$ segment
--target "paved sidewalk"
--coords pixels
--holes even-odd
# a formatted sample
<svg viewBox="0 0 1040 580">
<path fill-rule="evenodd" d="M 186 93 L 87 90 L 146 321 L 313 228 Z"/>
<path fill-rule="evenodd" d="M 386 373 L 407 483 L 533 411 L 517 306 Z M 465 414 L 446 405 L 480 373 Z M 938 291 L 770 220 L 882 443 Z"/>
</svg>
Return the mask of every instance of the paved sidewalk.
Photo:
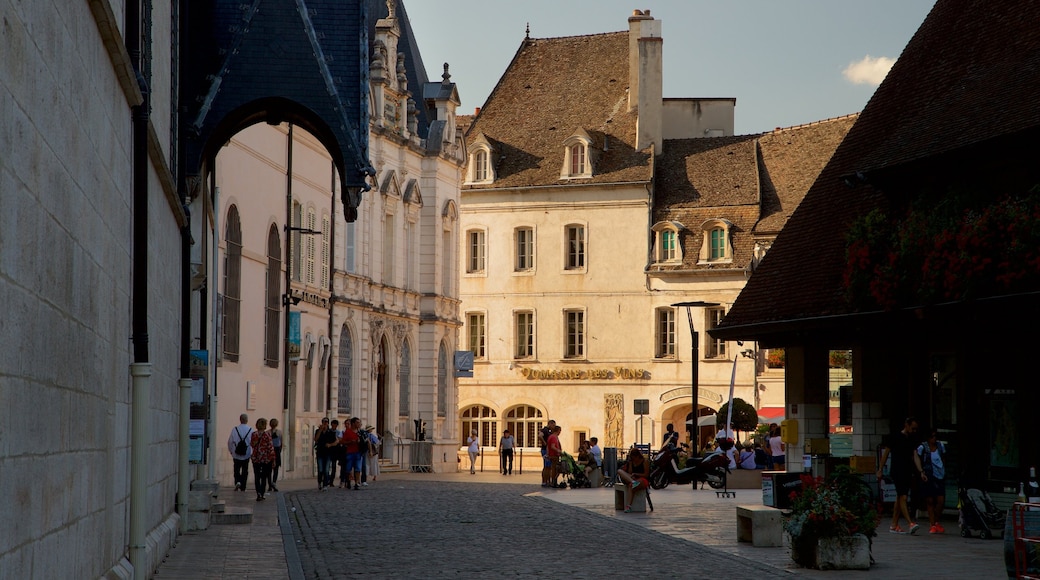
<svg viewBox="0 0 1040 580">
<path fill-rule="evenodd" d="M 305 547 L 314 527 L 336 524 L 357 509 L 350 494 L 379 492 L 378 488 L 414 488 L 429 483 L 429 500 L 450 505 L 467 500 L 458 492 L 460 484 L 474 484 L 474 492 L 484 489 L 489 495 L 524 496 L 530 500 L 561 503 L 635 532 L 638 527 L 704 547 L 691 550 L 702 556 L 714 552 L 734 559 L 734 570 L 772 569 L 776 576 L 809 578 L 842 574 L 883 578 L 1004 578 L 1003 541 L 960 538 L 953 518 L 946 522 L 947 535 L 896 536 L 883 531 L 873 542 L 874 564 L 869 571 L 841 572 L 799 569 L 789 558 L 788 548 L 758 548 L 736 541 L 735 505 L 762 503 L 759 490 L 736 490 L 736 499 L 719 499 L 713 491 L 676 487 L 652 492 L 655 511 L 644 514 L 627 514 L 613 510 L 613 491 L 608 488 L 570 490 L 540 489 L 537 473 L 509 476 L 488 472 L 472 475 L 466 472 L 443 474 L 383 473 L 370 491 L 354 492 L 335 490 L 319 494 L 312 481 L 280 481 L 281 492 L 263 502 L 255 502 L 255 493 L 222 489 L 220 496 L 228 505 L 254 508 L 254 519 L 251 525 L 219 525 L 181 536 L 155 577 L 162 579 L 277 578 L 300 579 L 325 565 L 321 549 L 312 544 L 308 551 Z M 408 568 L 393 569 L 391 562 L 381 568 L 368 570 L 368 576 L 410 577 Z M 747 577 L 725 572 L 709 575 L 702 569 L 699 577 Z M 324 514 L 330 505 L 342 508 L 347 516 Z M 394 529 L 376 530 L 370 525 L 368 531 L 383 535 L 396 533 Z M 516 569 L 512 575 L 536 574 L 534 569 Z M 476 557 L 493 561 L 496 555 L 489 553 Z M 511 484 L 509 488 L 485 487 L 489 484 Z M 453 547 L 451 538 L 442 538 L 447 549 Z M 387 528 L 404 525 L 400 522 L 387 522 Z M 335 577 L 343 575 L 323 573 L 318 577 Z M 760 572 L 756 577 L 770 577 Z"/>
</svg>

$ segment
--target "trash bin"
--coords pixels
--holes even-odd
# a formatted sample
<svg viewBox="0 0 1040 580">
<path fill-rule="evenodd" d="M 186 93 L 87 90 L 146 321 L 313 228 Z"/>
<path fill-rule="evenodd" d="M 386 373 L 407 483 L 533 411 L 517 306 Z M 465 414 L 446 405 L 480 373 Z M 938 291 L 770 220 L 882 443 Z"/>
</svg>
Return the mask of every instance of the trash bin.
<svg viewBox="0 0 1040 580">
<path fill-rule="evenodd" d="M 770 507 L 785 509 L 790 508 L 790 492 L 802 489 L 801 473 L 793 473 L 777 471 L 762 471 L 762 480 L 763 504 Z"/>
</svg>

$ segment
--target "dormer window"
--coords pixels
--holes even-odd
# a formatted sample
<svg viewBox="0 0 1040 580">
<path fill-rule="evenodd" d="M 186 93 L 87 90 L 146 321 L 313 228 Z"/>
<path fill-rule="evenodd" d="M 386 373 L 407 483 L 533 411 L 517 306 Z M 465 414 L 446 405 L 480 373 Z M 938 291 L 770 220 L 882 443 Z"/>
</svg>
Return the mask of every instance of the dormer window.
<svg viewBox="0 0 1040 580">
<path fill-rule="evenodd" d="M 685 229 L 683 225 L 677 222 L 659 222 L 653 226 L 652 230 L 655 232 L 655 242 L 654 261 L 657 263 L 674 263 L 682 261 L 682 251 L 679 242 L 679 231 Z"/>
<path fill-rule="evenodd" d="M 481 184 L 489 184 L 495 181 L 494 160 L 494 151 L 489 140 L 483 134 L 479 134 L 473 142 L 469 149 L 469 160 L 466 182 L 467 185 Z"/>
<path fill-rule="evenodd" d="M 591 178 L 593 173 L 591 151 L 592 138 L 583 129 L 579 129 L 564 141 L 564 158 L 560 178 L 568 179 Z"/>
<path fill-rule="evenodd" d="M 702 234 L 702 243 L 698 263 L 727 263 L 732 262 L 733 255 L 730 235 L 733 224 L 727 220 L 719 218 L 705 221 L 701 226 Z"/>
</svg>

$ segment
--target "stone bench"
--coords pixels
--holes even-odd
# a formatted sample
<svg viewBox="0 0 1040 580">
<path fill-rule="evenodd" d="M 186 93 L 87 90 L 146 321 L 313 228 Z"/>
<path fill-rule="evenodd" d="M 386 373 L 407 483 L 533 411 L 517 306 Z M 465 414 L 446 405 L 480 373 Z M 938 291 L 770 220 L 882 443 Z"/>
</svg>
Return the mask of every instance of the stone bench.
<svg viewBox="0 0 1040 580">
<path fill-rule="evenodd" d="M 594 488 L 599 487 L 605 482 L 603 482 L 602 471 L 599 469 L 594 469 L 589 472 L 589 477 L 590 486 Z"/>
<path fill-rule="evenodd" d="M 756 547 L 779 547 L 783 546 L 781 510 L 772 507 L 761 505 L 738 505 L 736 509 L 737 525 L 737 542 L 749 542 Z"/>
<path fill-rule="evenodd" d="M 643 513 L 647 512 L 647 493 L 645 488 L 639 488 L 632 491 L 632 498 L 631 511 Z M 615 510 L 620 511 L 625 510 L 625 489 L 623 484 L 619 482 L 614 488 L 615 500 Z"/>
</svg>

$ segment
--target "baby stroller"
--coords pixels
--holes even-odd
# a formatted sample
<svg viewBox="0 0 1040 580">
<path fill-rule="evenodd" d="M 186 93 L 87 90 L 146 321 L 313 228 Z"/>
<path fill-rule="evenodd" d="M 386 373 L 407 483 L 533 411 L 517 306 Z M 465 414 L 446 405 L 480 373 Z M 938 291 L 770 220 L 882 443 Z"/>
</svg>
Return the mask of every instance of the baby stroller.
<svg viewBox="0 0 1040 580">
<path fill-rule="evenodd" d="M 562 452 L 560 462 L 560 474 L 565 478 L 563 482 L 565 487 L 570 487 L 571 489 L 591 487 L 591 483 L 585 474 L 584 467 L 576 462 L 572 456 L 565 452 Z"/>
<path fill-rule="evenodd" d="M 958 491 L 958 496 L 960 507 L 959 513 L 960 535 L 965 538 L 971 537 L 976 530 L 982 540 L 994 537 L 994 532 L 999 533 L 1002 537 L 1006 519 L 1006 514 L 999 510 L 985 491 L 980 489 L 960 487 Z"/>
</svg>

